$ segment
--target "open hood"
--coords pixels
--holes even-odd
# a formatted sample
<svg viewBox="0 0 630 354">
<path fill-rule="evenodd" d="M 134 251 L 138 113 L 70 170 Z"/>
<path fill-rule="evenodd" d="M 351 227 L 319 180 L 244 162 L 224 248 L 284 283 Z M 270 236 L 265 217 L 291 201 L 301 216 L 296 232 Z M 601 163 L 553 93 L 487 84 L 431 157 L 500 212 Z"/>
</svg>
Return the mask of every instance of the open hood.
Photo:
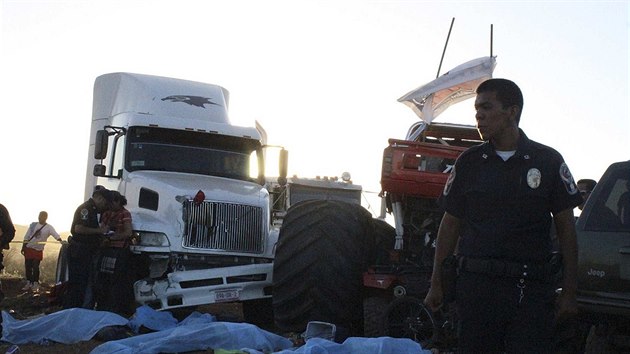
<svg viewBox="0 0 630 354">
<path fill-rule="evenodd" d="M 408 106 L 425 122 L 430 123 L 440 114 L 450 106 L 454 104 L 475 96 L 475 91 L 479 84 L 488 79 L 492 78 L 492 74 L 496 64 L 496 57 L 484 57 L 472 60 L 458 66 L 430 82 L 410 92 L 397 100 Z"/>
</svg>

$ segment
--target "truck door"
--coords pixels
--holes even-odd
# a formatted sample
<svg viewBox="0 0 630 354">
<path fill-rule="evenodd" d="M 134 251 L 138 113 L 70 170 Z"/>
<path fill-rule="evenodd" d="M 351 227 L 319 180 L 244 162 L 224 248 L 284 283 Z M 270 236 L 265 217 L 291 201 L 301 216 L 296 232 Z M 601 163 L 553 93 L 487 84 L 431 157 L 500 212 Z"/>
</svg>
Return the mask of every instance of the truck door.
<svg viewBox="0 0 630 354">
<path fill-rule="evenodd" d="M 579 252 L 578 283 L 581 291 L 597 291 L 607 297 L 619 298 L 623 292 L 627 293 L 630 288 L 630 161 L 611 165 L 598 184 L 578 220 L 577 225 Z"/>
</svg>

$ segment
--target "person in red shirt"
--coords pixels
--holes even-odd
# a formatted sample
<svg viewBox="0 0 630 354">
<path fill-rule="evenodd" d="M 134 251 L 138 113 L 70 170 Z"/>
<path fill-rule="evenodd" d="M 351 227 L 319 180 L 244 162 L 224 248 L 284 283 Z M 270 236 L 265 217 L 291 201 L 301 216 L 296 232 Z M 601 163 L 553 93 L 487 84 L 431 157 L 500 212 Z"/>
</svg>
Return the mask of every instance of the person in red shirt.
<svg viewBox="0 0 630 354">
<path fill-rule="evenodd" d="M 108 230 L 107 235 L 100 252 L 96 290 L 96 310 L 115 312 L 124 316 L 131 313 L 131 305 L 133 301 L 133 272 L 129 247 L 132 236 L 132 218 L 130 212 L 124 207 L 127 203 L 126 197 L 116 191 L 112 191 L 112 199 L 111 208 L 102 215 L 101 224 L 107 226 Z"/>
</svg>

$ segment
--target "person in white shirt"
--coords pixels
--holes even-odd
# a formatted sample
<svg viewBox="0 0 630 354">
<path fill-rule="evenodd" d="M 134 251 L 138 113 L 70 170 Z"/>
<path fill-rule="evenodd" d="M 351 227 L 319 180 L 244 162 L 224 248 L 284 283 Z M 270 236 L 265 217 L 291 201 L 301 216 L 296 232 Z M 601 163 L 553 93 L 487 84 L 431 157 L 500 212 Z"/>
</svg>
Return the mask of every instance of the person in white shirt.
<svg viewBox="0 0 630 354">
<path fill-rule="evenodd" d="M 48 213 L 45 211 L 40 211 L 38 218 L 38 222 L 32 222 L 25 235 L 21 252 L 25 258 L 25 276 L 28 283 L 21 289 L 24 291 L 30 290 L 35 291 L 39 290 L 40 263 L 43 258 L 43 251 L 47 240 L 51 235 L 60 242 L 64 242 L 51 224 L 47 224 Z"/>
</svg>

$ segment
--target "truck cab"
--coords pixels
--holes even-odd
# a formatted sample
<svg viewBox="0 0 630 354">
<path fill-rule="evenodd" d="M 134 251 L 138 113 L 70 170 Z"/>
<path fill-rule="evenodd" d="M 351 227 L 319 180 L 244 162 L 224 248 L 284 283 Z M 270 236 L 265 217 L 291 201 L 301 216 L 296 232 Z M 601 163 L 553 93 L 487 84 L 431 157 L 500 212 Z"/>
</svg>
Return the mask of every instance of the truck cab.
<svg viewBox="0 0 630 354">
<path fill-rule="evenodd" d="M 89 198 L 97 185 L 118 191 L 128 199 L 127 209 L 131 212 L 134 239 L 130 249 L 139 259 L 134 292 L 136 301 L 159 310 L 228 301 L 244 301 L 271 297 L 272 255 L 278 232 L 271 226 L 270 195 L 265 186 L 264 133 L 254 127 L 233 126 L 228 117 L 229 92 L 220 86 L 178 79 L 128 73 L 112 73 L 99 76 L 95 82 L 91 133 L 86 175 L 85 198 Z"/>
</svg>

